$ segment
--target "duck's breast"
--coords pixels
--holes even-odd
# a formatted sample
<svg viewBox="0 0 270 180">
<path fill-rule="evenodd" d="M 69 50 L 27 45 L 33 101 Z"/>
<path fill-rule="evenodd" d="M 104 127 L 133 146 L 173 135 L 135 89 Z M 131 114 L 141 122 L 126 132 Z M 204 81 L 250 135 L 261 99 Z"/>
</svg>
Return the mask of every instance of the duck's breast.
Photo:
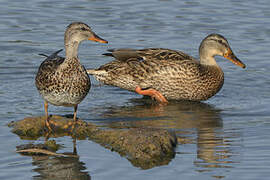
<svg viewBox="0 0 270 180">
<path fill-rule="evenodd" d="M 51 104 L 65 106 L 72 106 L 80 103 L 85 97 L 88 93 L 91 85 L 89 77 L 84 67 L 78 62 L 74 61 L 74 62 L 64 64 L 64 62 L 55 69 L 51 71 L 43 72 L 38 73 L 36 80 L 36 84 L 38 89 L 40 93 L 46 101 L 50 102 Z"/>
</svg>

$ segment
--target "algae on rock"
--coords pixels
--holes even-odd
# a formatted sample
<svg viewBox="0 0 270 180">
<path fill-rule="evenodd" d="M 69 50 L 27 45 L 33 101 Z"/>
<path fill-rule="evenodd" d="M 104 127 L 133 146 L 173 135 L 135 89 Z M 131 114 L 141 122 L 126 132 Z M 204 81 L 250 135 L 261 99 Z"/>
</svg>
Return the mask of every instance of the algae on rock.
<svg viewBox="0 0 270 180">
<path fill-rule="evenodd" d="M 174 156 L 175 152 L 174 150 L 177 143 L 177 139 L 174 132 L 170 132 L 167 130 L 162 129 L 146 128 L 115 129 L 102 129 L 92 123 L 83 121 L 79 119 L 78 120 L 75 131 L 76 139 L 85 139 L 87 138 L 100 144 L 105 147 L 117 152 L 122 156 L 125 156 L 134 165 L 146 169 L 151 168 L 155 166 L 168 164 Z M 46 135 L 44 128 L 44 117 L 28 117 L 18 121 L 9 123 L 9 126 L 13 128 L 12 132 L 18 135 L 23 139 L 35 139 Z M 65 117 L 57 116 L 51 116 L 50 121 L 53 125 L 53 133 L 50 134 L 50 137 L 57 137 L 71 135 L 70 131 L 73 120 Z"/>
</svg>

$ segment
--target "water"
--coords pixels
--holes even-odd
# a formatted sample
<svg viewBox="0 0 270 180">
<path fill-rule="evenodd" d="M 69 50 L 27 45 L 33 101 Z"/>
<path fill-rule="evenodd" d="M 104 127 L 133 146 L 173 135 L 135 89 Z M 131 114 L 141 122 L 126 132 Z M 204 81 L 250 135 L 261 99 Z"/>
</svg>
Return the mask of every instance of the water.
<svg viewBox="0 0 270 180">
<path fill-rule="evenodd" d="M 270 123 L 270 94 L 269 90 L 270 74 L 268 62 L 270 42 L 270 13 L 269 8 L 270 2 L 261 0 L 247 2 L 243 0 L 222 2 L 214 0 L 196 1 L 151 0 L 147 1 L 107 1 L 82 0 L 66 2 L 58 1 L 30 0 L 25 2 L 1 0 L 0 5 L 0 129 L 0 179 L 51 179 L 65 177 L 69 174 L 70 179 L 149 179 L 203 179 L 269 179 L 270 153 L 270 142 L 269 137 Z M 159 166 L 144 170 L 139 167 L 135 167 L 125 158 L 89 140 L 76 141 L 79 158 L 33 157 L 16 154 L 16 146 L 28 143 L 43 143 L 45 139 L 31 140 L 23 140 L 11 132 L 6 124 L 12 121 L 20 120 L 26 117 L 44 115 L 42 101 L 34 85 L 34 78 L 38 68 L 43 59 L 38 53 L 51 53 L 63 47 L 63 34 L 67 25 L 73 21 L 82 21 L 90 25 L 97 34 L 109 41 L 108 45 L 89 42 L 83 42 L 80 47 L 79 56 L 83 64 L 88 68 L 98 67 L 112 59 L 100 55 L 110 48 L 136 48 L 159 47 L 182 50 L 198 58 L 198 45 L 207 34 L 215 32 L 224 35 L 228 40 L 235 53 L 248 67 L 244 70 L 219 57 L 217 59 L 225 74 L 225 83 L 221 91 L 214 97 L 203 103 L 172 103 L 168 106 L 161 108 L 150 104 L 141 99 L 142 96 L 113 87 L 101 86 L 92 78 L 92 88 L 90 93 L 79 106 L 78 116 L 83 120 L 93 122 L 103 126 L 114 128 L 137 127 L 156 127 L 174 130 L 178 136 L 179 144 L 176 149 L 176 157 L 167 165 Z M 60 152 L 73 152 L 73 145 L 71 137 L 63 137 L 55 139 L 57 143 L 63 146 Z M 49 113 L 62 115 L 72 113 L 72 108 L 49 106 Z"/>
</svg>

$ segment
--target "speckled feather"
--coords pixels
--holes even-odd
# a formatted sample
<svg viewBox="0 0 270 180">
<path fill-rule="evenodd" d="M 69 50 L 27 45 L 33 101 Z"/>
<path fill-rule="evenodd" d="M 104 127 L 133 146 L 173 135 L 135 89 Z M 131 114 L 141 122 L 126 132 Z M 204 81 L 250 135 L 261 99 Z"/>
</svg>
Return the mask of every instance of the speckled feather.
<svg viewBox="0 0 270 180">
<path fill-rule="evenodd" d="M 91 85 L 89 77 L 83 65 L 82 66 L 77 58 L 70 59 L 68 60 L 64 58 L 57 55 L 58 51 L 47 57 L 40 66 L 36 78 L 36 86 L 40 93 L 44 99 L 52 104 L 59 106 L 74 106 L 82 101 L 85 97 L 89 91 Z"/>
<path fill-rule="evenodd" d="M 88 70 L 88 73 L 94 75 L 96 79 L 108 85 L 117 86 L 121 88 L 134 91 L 137 85 L 143 88 L 152 88 L 159 91 L 167 100 L 192 100 L 196 101 L 205 100 L 216 94 L 222 87 L 224 80 L 224 74 L 220 67 L 214 66 L 202 65 L 194 58 L 180 51 L 176 51 L 167 49 L 155 48 L 136 50 L 128 49 L 109 50 L 113 53 L 106 53 L 107 56 L 113 56 L 116 60 L 106 64 L 95 70 Z"/>
</svg>

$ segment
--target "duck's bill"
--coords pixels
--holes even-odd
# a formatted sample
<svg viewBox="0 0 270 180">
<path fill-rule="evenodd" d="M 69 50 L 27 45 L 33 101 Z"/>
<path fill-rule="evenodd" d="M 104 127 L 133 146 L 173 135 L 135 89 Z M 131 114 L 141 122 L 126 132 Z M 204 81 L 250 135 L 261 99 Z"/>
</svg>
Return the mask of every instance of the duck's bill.
<svg viewBox="0 0 270 180">
<path fill-rule="evenodd" d="M 245 68 L 246 66 L 243 62 L 236 57 L 232 51 L 229 51 L 228 53 L 224 55 L 224 57 L 232 62 L 236 65 L 241 66 L 239 67 Z"/>
<path fill-rule="evenodd" d="M 94 35 L 87 39 L 95 42 L 105 43 L 107 43 L 109 42 L 99 37 L 98 35 L 94 34 L 92 34 Z"/>
</svg>

